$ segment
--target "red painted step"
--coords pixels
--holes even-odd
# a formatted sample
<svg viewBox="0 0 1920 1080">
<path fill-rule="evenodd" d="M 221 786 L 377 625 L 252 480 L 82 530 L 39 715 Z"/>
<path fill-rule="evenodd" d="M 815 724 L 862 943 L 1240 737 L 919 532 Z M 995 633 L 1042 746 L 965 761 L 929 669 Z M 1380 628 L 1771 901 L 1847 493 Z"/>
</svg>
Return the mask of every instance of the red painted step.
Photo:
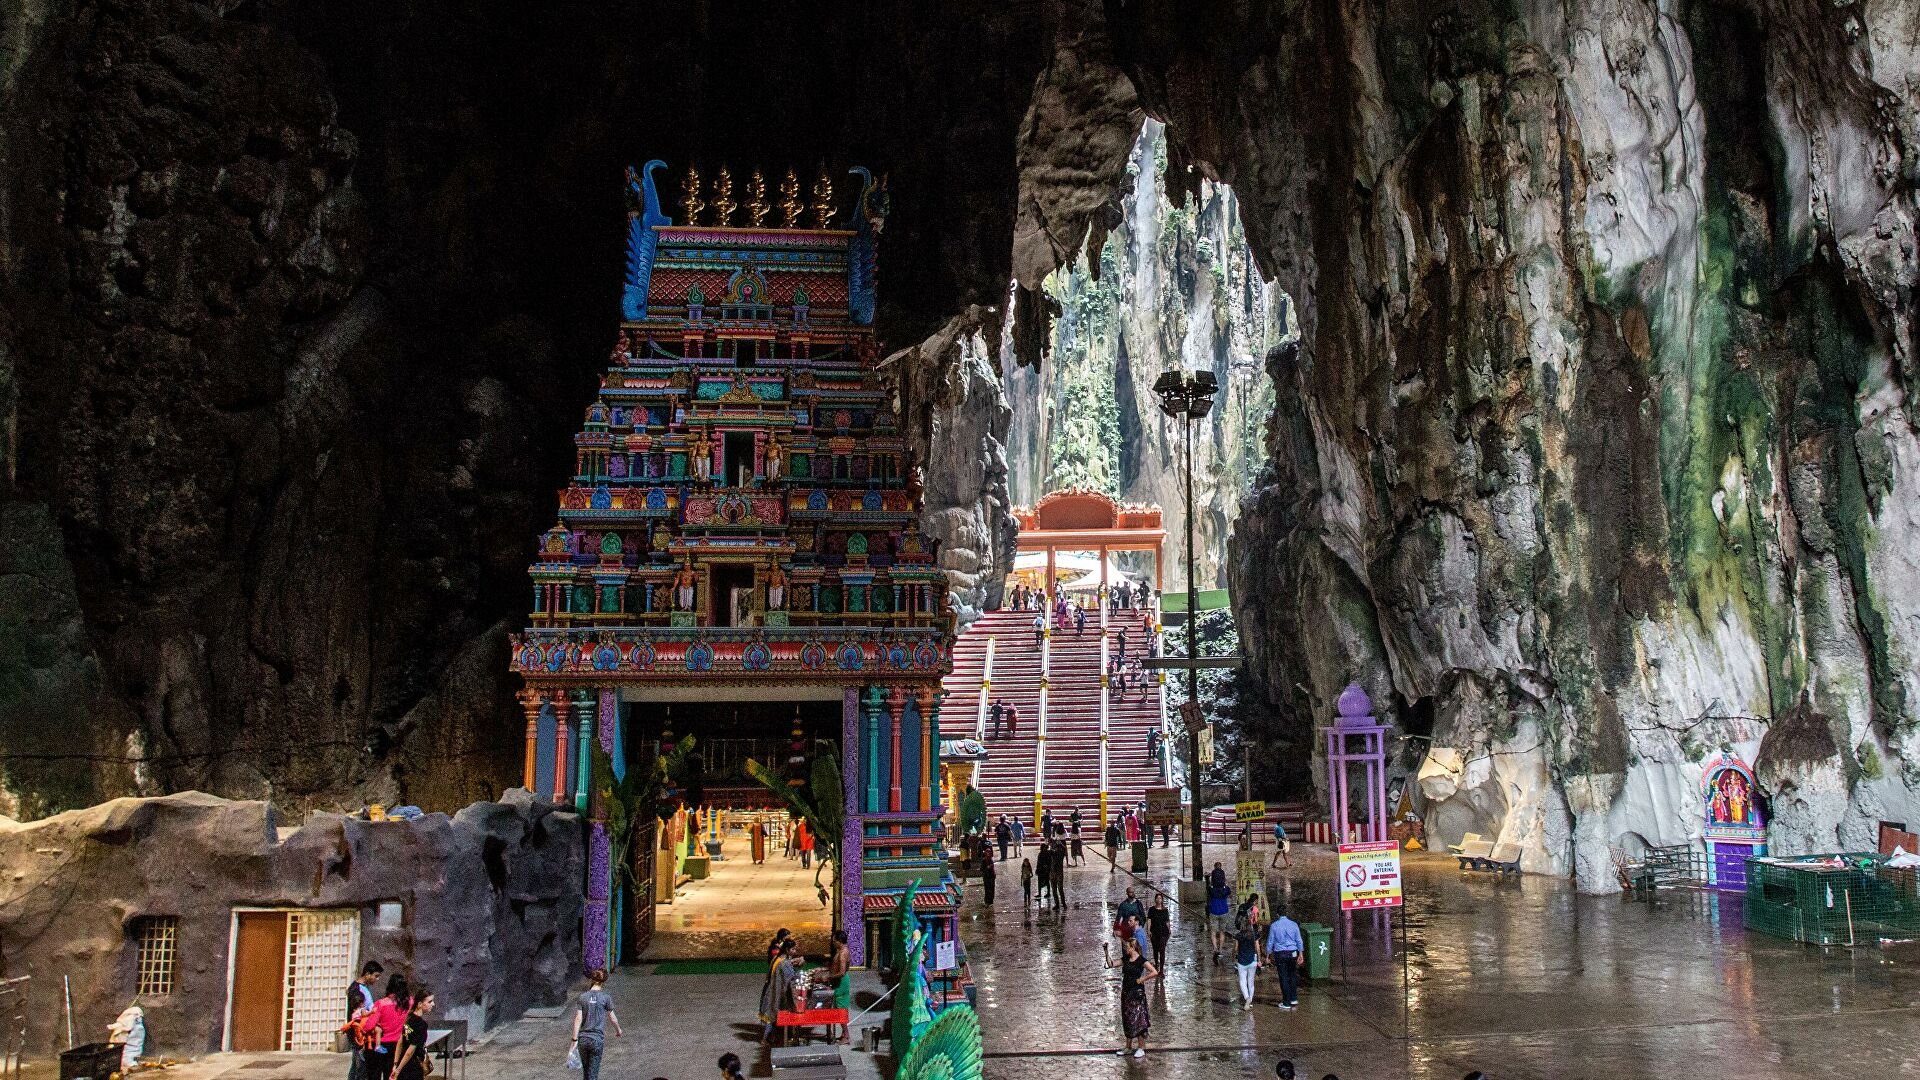
<svg viewBox="0 0 1920 1080">
<path fill-rule="evenodd" d="M 942 728 L 949 737 L 971 732 L 976 719 L 988 638 L 997 639 L 990 696 L 1020 710 L 1020 724 L 1011 738 L 988 740 L 989 759 L 980 766 L 978 783 L 992 817 L 1016 814 L 1031 823 L 1034 802 L 1040 658 L 1031 627 L 1033 612 L 996 611 L 977 619 L 954 645 L 954 670 L 944 683 L 947 693 Z M 1100 636 L 1098 615 L 1092 614 L 1080 635 L 1069 628 L 1053 632 L 1049 676 L 1048 730 L 1044 805 L 1063 816 L 1077 806 L 1091 820 L 1099 805 L 1099 704 Z M 1143 701 L 1139 692 L 1111 692 L 1108 716 L 1108 786 L 1110 810 L 1140 802 L 1146 789 L 1162 784 L 1161 766 L 1146 757 L 1147 735 L 1161 724 L 1160 692 L 1151 681 Z M 1118 630 L 1125 628 L 1129 656 L 1144 655 L 1152 631 L 1147 611 L 1111 612 L 1108 627 L 1116 649 Z"/>
</svg>

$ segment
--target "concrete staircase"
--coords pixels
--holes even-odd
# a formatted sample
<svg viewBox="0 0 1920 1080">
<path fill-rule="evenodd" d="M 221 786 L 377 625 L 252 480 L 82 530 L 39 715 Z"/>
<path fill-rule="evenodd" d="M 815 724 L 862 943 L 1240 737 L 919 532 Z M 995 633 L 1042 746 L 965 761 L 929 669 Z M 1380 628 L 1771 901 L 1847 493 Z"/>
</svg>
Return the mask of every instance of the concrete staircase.
<svg viewBox="0 0 1920 1080">
<path fill-rule="evenodd" d="M 1019 709 L 1019 724 L 1014 737 L 987 741 L 989 757 L 977 770 L 978 786 L 987 802 L 990 822 L 1002 814 L 1019 815 L 1032 835 L 1041 658 L 1032 630 L 1033 611 L 989 611 L 971 625 L 954 645 L 954 669 L 944 682 L 947 694 L 942 713 L 942 734 L 948 739 L 973 733 L 988 639 L 996 639 L 989 696 Z M 1100 784 L 1099 754 L 1100 634 L 1098 612 L 1090 612 L 1084 632 L 1076 635 L 1071 626 L 1053 632 L 1050 664 L 1048 721 L 1043 806 L 1062 819 L 1078 806 L 1089 841 L 1097 837 Z M 1116 685 L 1109 694 L 1108 805 L 1112 814 L 1143 799 L 1146 788 L 1162 785 L 1162 767 L 1147 756 L 1148 733 L 1160 725 L 1160 690 L 1150 673 L 1144 698 L 1136 689 L 1123 695 Z M 1108 629 L 1116 653 L 1118 631 L 1124 626 L 1129 657 L 1145 656 L 1151 634 L 1151 616 L 1146 610 L 1109 612 Z"/>
</svg>

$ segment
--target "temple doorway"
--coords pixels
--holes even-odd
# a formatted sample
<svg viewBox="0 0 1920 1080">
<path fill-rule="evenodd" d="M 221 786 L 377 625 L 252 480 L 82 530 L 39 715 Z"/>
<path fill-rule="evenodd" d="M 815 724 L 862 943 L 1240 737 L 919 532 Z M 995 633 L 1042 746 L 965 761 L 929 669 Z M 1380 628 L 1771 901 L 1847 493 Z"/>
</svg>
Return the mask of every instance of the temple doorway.
<svg viewBox="0 0 1920 1080">
<path fill-rule="evenodd" d="M 652 852 L 655 904 L 652 935 L 642 959 L 649 962 L 764 963 L 765 946 L 780 927 L 794 932 L 806 953 L 823 953 L 835 921 L 838 867 L 821 868 L 830 846 L 826 839 L 812 836 L 781 797 L 749 774 L 747 762 L 757 762 L 809 794 L 811 763 L 819 755 L 839 755 L 843 702 L 809 687 L 810 698 L 641 701 L 628 705 L 630 768 L 668 740 L 695 737 L 686 785 L 674 796 L 682 808 L 664 823 Z"/>
</svg>

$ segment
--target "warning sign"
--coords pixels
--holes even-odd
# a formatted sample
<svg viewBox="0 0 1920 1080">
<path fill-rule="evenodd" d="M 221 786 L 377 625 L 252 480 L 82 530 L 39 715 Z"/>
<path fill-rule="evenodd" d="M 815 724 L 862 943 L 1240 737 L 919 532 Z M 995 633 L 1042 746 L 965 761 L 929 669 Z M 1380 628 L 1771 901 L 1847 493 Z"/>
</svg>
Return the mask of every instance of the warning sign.
<svg viewBox="0 0 1920 1080">
<path fill-rule="evenodd" d="M 1179 787 L 1155 788 L 1146 789 L 1145 794 L 1147 806 L 1146 820 L 1149 825 L 1181 825 L 1182 793 Z"/>
<path fill-rule="evenodd" d="M 1338 845 L 1341 907 L 1343 911 L 1402 906 L 1402 890 L 1400 849 L 1397 840 Z"/>
</svg>

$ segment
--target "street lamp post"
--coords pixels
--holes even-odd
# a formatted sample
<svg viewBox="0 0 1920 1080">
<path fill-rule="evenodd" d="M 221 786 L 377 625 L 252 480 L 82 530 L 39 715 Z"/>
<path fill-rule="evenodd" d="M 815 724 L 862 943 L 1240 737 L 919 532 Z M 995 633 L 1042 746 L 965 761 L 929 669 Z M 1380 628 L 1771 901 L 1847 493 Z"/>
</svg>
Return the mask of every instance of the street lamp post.
<svg viewBox="0 0 1920 1080">
<path fill-rule="evenodd" d="M 1192 721 L 1198 709 L 1197 600 L 1195 561 L 1193 430 L 1195 422 L 1209 414 L 1218 386 L 1212 371 L 1201 370 L 1192 372 L 1168 371 L 1159 376 L 1153 388 L 1166 415 L 1181 420 L 1184 429 L 1185 531 L 1187 674 L 1188 701 L 1194 708 L 1183 713 L 1187 730 L 1190 844 L 1192 853 L 1192 876 L 1197 883 L 1203 876 L 1202 809 L 1199 794 L 1199 727 Z"/>
</svg>

